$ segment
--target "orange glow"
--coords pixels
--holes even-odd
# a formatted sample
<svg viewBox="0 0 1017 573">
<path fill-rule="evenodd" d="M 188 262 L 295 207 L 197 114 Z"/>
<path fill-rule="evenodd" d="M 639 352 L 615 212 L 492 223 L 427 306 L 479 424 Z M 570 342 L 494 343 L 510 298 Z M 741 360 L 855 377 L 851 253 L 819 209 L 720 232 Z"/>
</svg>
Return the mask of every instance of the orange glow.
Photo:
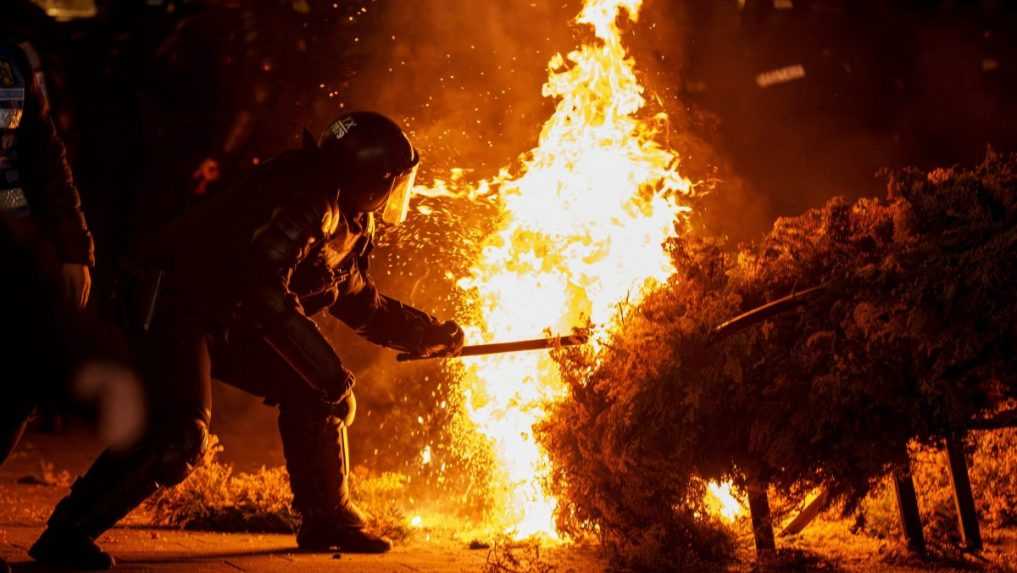
<svg viewBox="0 0 1017 573">
<path fill-rule="evenodd" d="M 591 342 L 597 350 L 614 327 L 618 305 L 638 303 L 647 288 L 674 271 L 661 244 L 674 232 L 674 220 L 686 210 L 679 200 L 691 191 L 691 183 L 677 172 L 677 154 L 656 142 L 666 116 L 637 116 L 646 102 L 631 59 L 623 47 L 618 21 L 621 13 L 634 23 L 642 0 L 588 0 L 575 22 L 592 27 L 596 40 L 567 54 L 552 57 L 542 95 L 557 100 L 556 110 L 543 126 L 537 147 L 522 156 L 518 174 L 504 168 L 495 180 L 464 184 L 461 173 L 417 191 L 432 196 L 447 193 L 450 185 L 472 197 L 495 192 L 503 215 L 499 228 L 487 239 L 471 272 L 457 283 L 475 304 L 476 313 L 464 325 L 469 344 L 531 338 L 547 331 L 566 335 L 574 328 L 594 324 Z M 500 500 L 497 528 L 519 538 L 538 535 L 557 540 L 553 517 L 557 501 L 545 494 L 540 484 L 550 461 L 534 440 L 532 427 L 544 417 L 546 405 L 566 394 L 556 367 L 546 352 L 523 353 L 462 359 L 467 373 L 462 382 L 468 417 L 494 450 L 500 466 L 495 488 Z"/>
<path fill-rule="evenodd" d="M 708 491 L 706 499 L 707 510 L 712 514 L 719 517 L 726 522 L 733 522 L 745 513 L 745 506 L 734 495 L 732 490 L 733 485 L 729 482 L 719 484 L 715 482 L 710 482 L 707 486 Z"/>
</svg>

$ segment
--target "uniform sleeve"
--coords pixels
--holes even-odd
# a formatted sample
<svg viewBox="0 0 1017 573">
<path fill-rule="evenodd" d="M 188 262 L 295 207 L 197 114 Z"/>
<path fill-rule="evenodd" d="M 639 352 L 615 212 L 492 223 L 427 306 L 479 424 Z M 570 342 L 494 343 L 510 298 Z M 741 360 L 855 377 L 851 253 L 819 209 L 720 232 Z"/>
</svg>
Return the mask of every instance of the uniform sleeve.
<svg viewBox="0 0 1017 573">
<path fill-rule="evenodd" d="M 337 299 L 338 293 L 336 272 L 329 266 L 328 255 L 329 248 L 325 246 L 312 253 L 298 265 L 291 276 L 290 285 L 290 290 L 298 295 L 307 316 L 313 316 L 322 310 L 331 307 Z"/>
<path fill-rule="evenodd" d="M 94 243 L 83 212 L 80 198 L 66 154 L 65 147 L 51 116 L 44 75 L 38 55 L 30 45 L 21 43 L 20 48 L 26 57 L 32 72 L 30 95 L 27 102 L 26 117 L 28 124 L 24 130 L 28 151 L 27 158 L 28 176 L 33 194 L 30 200 L 32 209 L 55 244 L 62 260 L 67 263 L 94 265 Z"/>
<path fill-rule="evenodd" d="M 418 354 L 425 350 L 426 334 L 440 323 L 436 318 L 422 311 L 380 293 L 368 275 L 369 252 L 360 255 L 355 271 L 348 280 L 346 291 L 340 294 L 337 301 L 330 309 L 331 314 L 345 323 L 360 335 L 373 343 L 400 351 Z"/>
<path fill-rule="evenodd" d="M 326 200 L 299 197 L 288 204 L 276 209 L 267 224 L 257 230 L 252 239 L 251 263 L 254 267 L 252 275 L 254 282 L 244 302 L 245 311 L 261 325 L 265 340 L 311 387 L 321 393 L 325 400 L 334 402 L 344 399 L 352 388 L 353 378 L 315 323 L 305 315 L 297 297 L 289 288 L 290 278 L 294 269 L 303 259 L 314 244 L 320 244 L 323 239 L 323 226 L 327 226 L 331 211 Z"/>
</svg>

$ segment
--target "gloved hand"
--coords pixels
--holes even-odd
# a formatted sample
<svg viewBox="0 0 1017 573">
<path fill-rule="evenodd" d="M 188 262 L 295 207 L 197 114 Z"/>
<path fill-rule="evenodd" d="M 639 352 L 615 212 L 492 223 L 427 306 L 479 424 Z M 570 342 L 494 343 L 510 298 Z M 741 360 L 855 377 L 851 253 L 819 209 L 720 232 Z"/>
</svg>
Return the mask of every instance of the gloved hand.
<svg viewBox="0 0 1017 573">
<path fill-rule="evenodd" d="M 436 355 L 451 356 L 457 355 L 464 345 L 464 334 L 462 328 L 455 322 L 450 320 L 443 323 L 434 325 L 426 330 L 423 337 L 420 354 L 422 356 L 432 356 Z"/>
</svg>

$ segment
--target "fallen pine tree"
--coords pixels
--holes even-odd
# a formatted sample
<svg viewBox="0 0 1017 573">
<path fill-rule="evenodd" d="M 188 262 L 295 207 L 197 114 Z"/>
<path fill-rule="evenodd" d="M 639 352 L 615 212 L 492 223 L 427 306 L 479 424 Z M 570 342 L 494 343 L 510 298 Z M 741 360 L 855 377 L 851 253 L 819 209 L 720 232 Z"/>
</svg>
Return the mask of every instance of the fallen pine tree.
<svg viewBox="0 0 1017 573">
<path fill-rule="evenodd" d="M 619 316 L 619 327 L 602 350 L 562 349 L 555 353 L 571 395 L 554 408 L 538 434 L 555 462 L 551 483 L 560 500 L 559 527 L 567 533 L 596 532 L 617 564 L 633 569 L 662 570 L 684 563 L 726 559 L 731 553 L 731 539 L 702 506 L 708 480 L 731 480 L 741 488 L 769 482 L 792 501 L 821 486 L 849 513 L 904 455 L 910 441 L 930 444 L 1017 397 L 1017 204 L 1017 158 L 991 155 L 974 170 L 906 171 L 890 174 L 887 196 L 849 203 L 838 198 L 799 217 L 779 219 L 764 240 L 734 250 L 711 238 L 684 236 L 667 244 L 677 270 L 668 283 Z M 816 285 L 824 287 L 813 299 L 727 336 L 718 337 L 714 327 L 746 310 Z"/>
</svg>

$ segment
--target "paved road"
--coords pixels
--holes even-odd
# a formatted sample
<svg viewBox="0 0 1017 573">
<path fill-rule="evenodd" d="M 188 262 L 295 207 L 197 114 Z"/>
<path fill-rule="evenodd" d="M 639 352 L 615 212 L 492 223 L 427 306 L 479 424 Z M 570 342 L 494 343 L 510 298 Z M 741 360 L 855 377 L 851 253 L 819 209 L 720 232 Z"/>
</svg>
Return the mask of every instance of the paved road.
<svg viewBox="0 0 1017 573">
<path fill-rule="evenodd" d="M 123 572 L 167 571 L 220 572 L 257 571 L 271 572 L 294 571 L 353 571 L 369 573 L 421 571 L 450 572 L 481 571 L 488 552 L 441 548 L 423 543 L 397 547 L 389 554 L 382 556 L 307 554 L 296 553 L 292 535 L 253 535 L 202 533 L 140 529 L 116 529 L 102 538 L 102 545 L 119 559 L 120 564 L 116 570 Z M 25 552 L 40 531 L 39 527 L 4 527 L 7 540 L 1 552 L 14 566 L 15 571 L 44 571 L 31 562 Z"/>
<path fill-rule="evenodd" d="M 128 526 L 115 529 L 103 536 L 99 542 L 119 560 L 118 572 L 161 571 L 174 572 L 305 571 L 309 572 L 332 571 L 373 573 L 418 571 L 444 573 L 478 572 L 483 570 L 489 550 L 471 550 L 463 544 L 445 540 L 437 542 L 427 540 L 424 534 L 416 534 L 405 544 L 397 545 L 391 553 L 382 556 L 314 554 L 297 553 L 293 535 L 228 534 L 145 528 L 128 519 Z M 46 571 L 31 562 L 25 552 L 38 536 L 53 506 L 66 492 L 70 476 L 86 469 L 100 447 L 81 436 L 34 436 L 30 437 L 0 470 L 0 556 L 12 563 L 16 571 Z M 604 568 L 590 551 L 567 549 L 552 555 L 560 573 L 599 571 Z M 61 485 L 19 484 L 20 479 L 30 475 L 41 476 L 43 462 L 52 463 L 56 473 L 68 471 Z"/>
</svg>

